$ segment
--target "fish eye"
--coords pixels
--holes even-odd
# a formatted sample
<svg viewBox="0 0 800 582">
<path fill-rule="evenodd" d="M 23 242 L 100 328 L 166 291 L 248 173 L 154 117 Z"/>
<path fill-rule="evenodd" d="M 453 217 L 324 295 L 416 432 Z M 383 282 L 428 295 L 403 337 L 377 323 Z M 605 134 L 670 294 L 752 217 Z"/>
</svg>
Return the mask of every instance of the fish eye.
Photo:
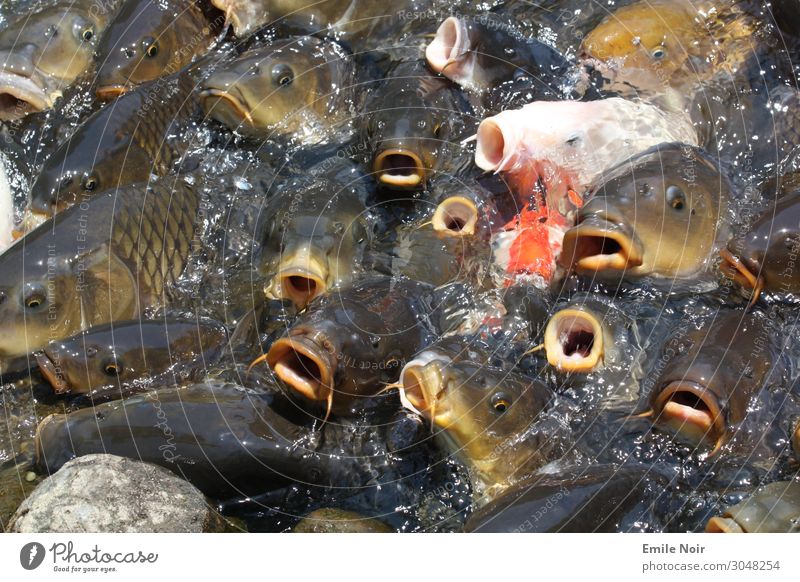
<svg viewBox="0 0 800 582">
<path fill-rule="evenodd" d="M 30 285 L 23 294 L 23 304 L 25 309 L 34 313 L 44 307 L 47 302 L 47 296 L 44 287 L 40 285 Z"/>
<path fill-rule="evenodd" d="M 102 369 L 105 375 L 112 377 L 118 377 L 121 373 L 123 368 L 122 363 L 118 360 L 113 359 L 109 359 L 103 363 Z"/>
<path fill-rule="evenodd" d="M 657 47 L 657 48 L 653 50 L 651 54 L 654 59 L 659 60 L 663 59 L 666 55 L 666 49 L 663 47 Z"/>
<path fill-rule="evenodd" d="M 274 84 L 281 86 L 288 86 L 293 82 L 294 76 L 292 69 L 289 66 L 282 64 L 275 66 L 272 70 L 272 79 Z"/>
<path fill-rule="evenodd" d="M 441 134 L 442 128 L 442 124 L 440 123 L 436 124 L 433 130 L 433 135 L 438 138 Z"/>
<path fill-rule="evenodd" d="M 666 193 L 667 202 L 670 204 L 673 209 L 681 211 L 685 207 L 686 203 L 685 195 L 681 189 L 677 186 L 672 185 L 667 188 Z"/>
<path fill-rule="evenodd" d="M 493 410 L 498 413 L 501 414 L 505 413 L 511 406 L 512 402 L 512 399 L 502 392 L 497 393 L 493 394 L 490 400 L 490 404 Z"/>
<path fill-rule="evenodd" d="M 86 191 L 92 192 L 98 187 L 99 181 L 95 174 L 89 174 L 83 178 L 82 184 L 82 188 Z"/>
<path fill-rule="evenodd" d="M 159 47 L 158 43 L 155 39 L 149 38 L 143 40 L 144 53 L 147 58 L 153 58 L 158 55 L 159 51 Z"/>
<path fill-rule="evenodd" d="M 87 28 L 82 31 L 81 36 L 82 39 L 87 42 L 91 41 L 94 37 L 94 32 L 91 28 Z"/>
</svg>

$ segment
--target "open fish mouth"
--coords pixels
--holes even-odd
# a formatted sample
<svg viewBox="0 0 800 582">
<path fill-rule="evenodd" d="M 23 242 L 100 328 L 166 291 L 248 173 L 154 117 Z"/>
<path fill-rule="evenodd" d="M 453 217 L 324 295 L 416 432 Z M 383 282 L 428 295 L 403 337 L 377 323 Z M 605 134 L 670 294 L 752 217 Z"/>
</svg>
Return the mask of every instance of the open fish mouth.
<svg viewBox="0 0 800 582">
<path fill-rule="evenodd" d="M 15 74 L 0 70 L 0 120 L 9 121 L 20 119 L 30 113 L 46 110 L 53 106 L 53 101 L 42 86 L 29 77 Z"/>
<path fill-rule="evenodd" d="M 679 436 L 696 447 L 704 443 L 713 443 L 712 455 L 721 447 L 725 432 L 725 420 L 717 397 L 705 387 L 696 383 L 682 380 L 669 383 L 658 395 L 653 408 L 654 422 Z"/>
<path fill-rule="evenodd" d="M 280 262 L 275 276 L 272 293 L 277 297 L 291 300 L 298 309 L 305 308 L 314 298 L 325 293 L 328 287 L 327 281 L 329 272 L 327 260 L 323 254 L 314 251 L 313 247 L 306 246 L 286 254 Z"/>
<path fill-rule="evenodd" d="M 448 67 L 455 63 L 471 50 L 467 27 L 461 19 L 450 16 L 438 28 L 434 39 L 427 47 L 425 53 L 426 59 L 432 69 L 438 73 L 447 73 Z"/>
<path fill-rule="evenodd" d="M 743 529 L 734 519 L 727 517 L 713 517 L 708 522 L 705 529 L 706 533 L 746 533 Z"/>
<path fill-rule="evenodd" d="M 203 109 L 207 115 L 229 126 L 235 126 L 243 124 L 254 126 L 254 122 L 250 112 L 242 98 L 231 91 L 213 88 L 209 88 L 201 91 L 199 95 Z"/>
<path fill-rule="evenodd" d="M 107 85 L 96 87 L 95 93 L 97 98 L 104 101 L 114 100 L 130 90 L 128 86 L 120 84 L 116 84 L 112 85 Z"/>
<path fill-rule="evenodd" d="M 383 184 L 394 187 L 415 187 L 421 185 L 425 179 L 425 167 L 420 156 L 410 150 L 402 148 L 393 148 L 382 151 L 376 155 L 373 166 L 373 170 L 378 176 L 379 181 Z"/>
<path fill-rule="evenodd" d="M 720 269 L 722 273 L 744 288 L 752 290 L 752 294 L 750 304 L 754 304 L 758 299 L 764 288 L 765 284 L 764 277 L 759 273 L 760 268 L 751 261 L 746 261 L 739 258 L 726 248 L 720 249 L 720 254 L 723 260 L 720 265 Z"/>
<path fill-rule="evenodd" d="M 444 385 L 442 370 L 442 361 L 435 359 L 426 362 L 422 359 L 416 359 L 408 363 L 404 368 L 400 376 L 401 394 L 401 399 L 406 406 L 436 424 L 441 424 L 442 415 L 445 411 L 442 406 L 437 406 L 443 391 Z"/>
<path fill-rule="evenodd" d="M 478 208 L 472 200 L 462 196 L 451 196 L 440 203 L 437 207 L 432 219 L 432 225 L 435 231 L 451 236 L 460 237 L 474 235 L 478 219 Z"/>
<path fill-rule="evenodd" d="M 330 401 L 333 393 L 333 376 L 336 364 L 334 356 L 314 341 L 301 335 L 290 337 L 282 338 L 273 343 L 266 356 L 267 363 L 276 375 L 293 390 L 313 401 Z"/>
<path fill-rule="evenodd" d="M 67 393 L 71 391 L 71 387 L 55 361 L 44 351 L 39 351 L 34 354 L 38 366 L 42 374 L 57 394 Z"/>
<path fill-rule="evenodd" d="M 549 321 L 545 330 L 544 342 L 548 362 L 561 371 L 586 373 L 590 372 L 602 364 L 604 351 L 602 326 L 600 321 L 593 315 L 581 310 L 568 308 L 557 312 Z"/>
<path fill-rule="evenodd" d="M 639 242 L 624 225 L 591 215 L 565 233 L 559 262 L 564 266 L 580 272 L 593 272 L 611 270 L 623 270 L 643 265 L 643 251 Z"/>
</svg>

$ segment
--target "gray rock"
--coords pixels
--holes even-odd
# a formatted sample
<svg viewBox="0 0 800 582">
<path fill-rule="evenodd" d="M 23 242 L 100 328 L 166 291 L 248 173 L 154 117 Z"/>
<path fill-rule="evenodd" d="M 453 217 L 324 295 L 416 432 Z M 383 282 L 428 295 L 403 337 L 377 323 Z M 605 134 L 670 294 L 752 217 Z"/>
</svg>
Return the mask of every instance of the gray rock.
<svg viewBox="0 0 800 582">
<path fill-rule="evenodd" d="M 179 532 L 225 531 L 227 523 L 209 504 L 201 492 L 192 485 L 166 469 L 126 458 L 103 454 L 91 454 L 71 460 L 57 472 L 42 482 L 20 506 L 10 521 L 9 531 L 24 533 L 47 532 Z"/>
</svg>

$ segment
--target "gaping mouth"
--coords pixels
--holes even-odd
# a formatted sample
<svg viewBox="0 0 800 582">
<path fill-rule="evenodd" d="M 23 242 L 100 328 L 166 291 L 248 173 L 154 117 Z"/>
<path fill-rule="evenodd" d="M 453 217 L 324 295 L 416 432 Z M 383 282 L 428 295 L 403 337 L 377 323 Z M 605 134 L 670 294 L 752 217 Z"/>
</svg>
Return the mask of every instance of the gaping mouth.
<svg viewBox="0 0 800 582">
<path fill-rule="evenodd" d="M 95 93 L 97 98 L 103 101 L 107 101 L 115 99 L 127 92 L 130 89 L 125 85 L 116 84 L 114 85 L 107 85 L 96 87 Z"/>
<path fill-rule="evenodd" d="M 478 218 L 478 210 L 473 201 L 461 196 L 451 196 L 438 205 L 432 219 L 432 225 L 435 231 L 451 236 L 458 237 L 474 235 Z"/>
<path fill-rule="evenodd" d="M 294 303 L 297 308 L 302 309 L 314 298 L 324 293 L 326 289 L 326 285 L 324 277 L 299 268 L 282 270 L 278 275 L 279 288 L 281 297 L 289 299 Z"/>
<path fill-rule="evenodd" d="M 20 119 L 30 113 L 52 108 L 53 102 L 45 90 L 30 78 L 0 70 L 0 120 L 9 121 Z"/>
<path fill-rule="evenodd" d="M 670 382 L 658 395 L 653 406 L 654 422 L 672 432 L 697 447 L 704 443 L 713 443 L 712 455 L 719 450 L 726 432 L 724 419 L 721 407 L 716 396 L 703 386 L 692 382 L 682 381 Z"/>
<path fill-rule="evenodd" d="M 562 371 L 587 373 L 592 371 L 601 364 L 604 351 L 602 327 L 600 321 L 590 313 L 575 309 L 568 308 L 558 312 L 550 319 L 545 330 L 544 343 L 548 361 L 553 366 Z"/>
<path fill-rule="evenodd" d="M 501 126 L 495 119 L 489 118 L 480 123 L 477 134 L 477 141 L 475 155 L 475 162 L 477 166 L 486 171 L 501 171 L 507 169 L 508 163 L 512 157 L 512 151 L 506 152 L 506 140 Z"/>
<path fill-rule="evenodd" d="M 70 392 L 71 388 L 66 378 L 51 357 L 44 351 L 34 353 L 34 355 L 40 370 L 45 379 L 49 382 L 56 394 L 61 394 Z"/>
<path fill-rule="evenodd" d="M 609 270 L 624 270 L 642 265 L 643 260 L 641 246 L 635 238 L 626 232 L 624 226 L 595 217 L 582 222 L 565 233 L 562 250 L 559 261 L 564 266 L 580 272 L 593 272 Z"/>
<path fill-rule="evenodd" d="M 745 533 L 742 527 L 734 520 L 728 517 L 712 517 L 707 524 L 705 531 L 708 533 Z"/>
<path fill-rule="evenodd" d="M 752 289 L 750 305 L 754 304 L 760 296 L 765 286 L 765 282 L 764 278 L 760 273 L 756 275 L 760 269 L 756 268 L 754 269 L 726 248 L 722 248 L 720 252 L 723 262 L 719 264 L 721 272 L 746 289 Z"/>
<path fill-rule="evenodd" d="M 446 69 L 470 50 L 470 43 L 466 27 L 458 18 L 450 16 L 438 28 L 434 39 L 426 48 L 425 55 L 428 63 L 434 72 L 446 74 Z"/>
<path fill-rule="evenodd" d="M 280 339 L 274 342 L 266 356 L 267 363 L 277 376 L 292 389 L 311 400 L 318 401 L 329 401 L 333 392 L 333 375 L 336 363 L 333 354 L 329 354 L 315 342 L 303 336 L 296 336 Z"/>
<path fill-rule="evenodd" d="M 207 115 L 222 123 L 230 126 L 232 124 L 239 125 L 245 123 L 254 127 L 254 122 L 251 114 L 240 97 L 226 90 L 222 90 L 213 88 L 202 90 L 199 95 L 203 109 Z"/>
<path fill-rule="evenodd" d="M 415 187 L 421 185 L 425 178 L 425 167 L 420 157 L 415 153 L 407 149 L 395 148 L 382 151 L 375 157 L 373 169 L 381 183 L 395 187 Z"/>
</svg>

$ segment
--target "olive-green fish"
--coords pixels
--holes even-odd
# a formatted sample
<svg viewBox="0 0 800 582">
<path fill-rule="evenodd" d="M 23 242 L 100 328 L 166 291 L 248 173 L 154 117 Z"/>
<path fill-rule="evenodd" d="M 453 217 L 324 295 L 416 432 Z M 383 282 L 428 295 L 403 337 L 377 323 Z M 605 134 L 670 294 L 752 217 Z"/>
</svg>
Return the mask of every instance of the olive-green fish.
<svg viewBox="0 0 800 582">
<path fill-rule="evenodd" d="M 209 368 L 219 359 L 227 341 L 227 332 L 221 324 L 208 320 L 196 320 L 190 321 L 169 318 L 154 320 L 136 320 L 93 327 L 70 338 L 52 342 L 34 356 L 39 368 L 57 394 L 84 395 L 93 401 L 119 398 L 147 390 L 158 384 L 172 385 L 200 380 Z"/>
<path fill-rule="evenodd" d="M 351 58 L 338 44 L 309 37 L 293 37 L 247 51 L 229 63 L 219 67 L 200 84 L 200 97 L 205 114 L 241 134 L 262 139 L 270 137 L 291 136 L 304 143 L 315 143 L 323 141 L 353 117 L 351 109 L 354 90 L 354 69 Z"/>
<path fill-rule="evenodd" d="M 722 272 L 751 293 L 751 303 L 755 302 L 763 290 L 787 293 L 800 293 L 800 190 L 783 197 L 772 206 L 742 235 L 731 240 L 725 248 L 721 250 L 723 261 L 720 266 Z"/>
<path fill-rule="evenodd" d="M 323 508 L 313 511 L 301 519 L 299 523 L 292 529 L 293 533 L 394 533 L 393 529 L 381 521 L 354 512 L 332 508 Z"/>
<path fill-rule="evenodd" d="M 18 119 L 30 113 L 52 108 L 56 99 L 62 95 L 63 91 L 91 68 L 93 54 L 120 1 L 114 0 L 99 3 L 91 0 L 75 0 L 44 8 L 30 14 L 25 14 L 14 20 L 0 33 L 0 120 Z"/>
<path fill-rule="evenodd" d="M 4 329 L 0 337 L 0 356 L 22 355 L 43 348 L 48 342 L 68 337 L 92 326 L 137 318 L 147 308 L 163 304 L 169 287 L 182 273 L 191 252 L 199 201 L 197 192 L 179 179 L 166 179 L 152 184 L 138 184 L 106 191 L 57 215 L 18 241 L 0 256 L 0 320 Z"/>
<path fill-rule="evenodd" d="M 148 181 L 152 175 L 166 175 L 181 153 L 181 146 L 170 137 L 197 111 L 197 102 L 192 93 L 194 82 L 190 76 L 181 74 L 129 93 L 90 116 L 77 130 L 48 157 L 32 185 L 30 209 L 33 214 L 47 217 L 76 203 L 84 202 L 96 193 L 119 186 Z"/>
<path fill-rule="evenodd" d="M 375 177 L 382 185 L 393 188 L 408 189 L 422 188 L 435 170 L 444 169 L 448 157 L 461 148 L 456 141 L 467 136 L 464 120 L 475 119 L 469 115 L 471 108 L 454 83 L 429 73 L 422 60 L 396 64 L 378 87 L 368 93 L 364 116 L 364 130 L 372 155 L 372 164 Z"/>
<path fill-rule="evenodd" d="M 764 317 L 743 312 L 735 311 L 720 314 L 701 329 L 688 331 L 679 328 L 666 342 L 652 381 L 652 389 L 649 395 L 650 409 L 641 416 L 650 418 L 657 426 L 675 434 L 683 440 L 696 447 L 708 450 L 710 455 L 715 454 L 741 427 L 752 401 L 765 386 L 778 356 L 769 344 L 771 333 L 763 323 Z"/>
<path fill-rule="evenodd" d="M 308 310 L 299 316 L 285 335 L 273 343 L 266 354 L 256 360 L 253 365 L 265 360 L 276 375 L 293 393 L 325 406 L 326 412 L 346 416 L 359 409 L 364 399 L 373 396 L 398 378 L 404 362 L 436 336 L 427 317 L 431 311 L 428 296 L 431 288 L 418 282 L 401 279 L 381 278 L 362 281 L 350 288 L 323 296 L 309 305 Z"/>
<path fill-rule="evenodd" d="M 109 26 L 97 49 L 97 74 L 95 91 L 98 98 L 105 100 L 113 99 L 139 85 L 178 72 L 209 49 L 222 22 L 212 22 L 207 19 L 196 0 L 183 1 L 175 0 L 130 0 L 125 3 Z"/>
<path fill-rule="evenodd" d="M 491 498 L 498 491 L 525 477 L 546 462 L 547 454 L 541 435 L 535 432 L 534 422 L 551 400 L 551 392 L 543 382 L 488 365 L 485 358 L 473 353 L 467 348 L 455 353 L 434 348 L 420 353 L 404 366 L 400 377 L 401 399 L 406 407 L 421 414 L 444 433 L 476 477 L 478 488 Z"/>
<path fill-rule="evenodd" d="M 731 187 L 727 178 L 714 163 L 699 149 L 679 144 L 660 144 L 623 163 L 601 176 L 590 193 L 591 199 L 578 212 L 577 225 L 566 232 L 559 261 L 563 267 L 584 274 L 597 274 L 612 278 L 635 278 L 647 276 L 675 279 L 688 279 L 696 276 L 707 267 L 713 254 L 727 232 L 725 225 L 727 205 L 731 195 Z"/>
<path fill-rule="evenodd" d="M 574 533 L 644 531 L 661 531 L 661 521 L 653 510 L 656 501 L 665 497 L 668 480 L 646 467 L 623 467 L 597 465 L 583 468 L 575 468 L 559 474 L 544 474 L 519 483 L 471 515 L 464 528 L 467 532 L 500 533 Z"/>
<path fill-rule="evenodd" d="M 74 457 L 96 453 L 107 453 L 153 463 L 168 468 L 189 481 L 210 497 L 227 497 L 258 494 L 296 482 L 303 483 L 306 487 L 342 484 L 341 476 L 354 473 L 352 463 L 329 453 L 324 454 L 310 449 L 306 443 L 312 431 L 275 407 L 269 394 L 255 393 L 233 384 L 207 383 L 178 388 L 162 389 L 66 414 L 51 414 L 40 423 L 36 437 L 37 463 L 41 471 L 52 473 Z"/>
<path fill-rule="evenodd" d="M 708 522 L 705 531 L 711 533 L 800 533 L 800 482 L 791 481 L 774 482 L 759 488 L 749 497 L 725 511 L 722 516 L 714 517 Z"/>
<path fill-rule="evenodd" d="M 366 206 L 367 191 L 364 176 L 351 165 L 331 158 L 329 168 L 325 162 L 309 171 L 310 176 L 297 176 L 282 186 L 279 193 L 267 203 L 267 215 L 273 217 L 266 232 L 263 270 L 267 280 L 265 292 L 268 297 L 290 299 L 297 308 L 303 308 L 316 297 L 348 285 L 358 273 L 364 250 L 371 239 L 374 221 Z"/>
</svg>

